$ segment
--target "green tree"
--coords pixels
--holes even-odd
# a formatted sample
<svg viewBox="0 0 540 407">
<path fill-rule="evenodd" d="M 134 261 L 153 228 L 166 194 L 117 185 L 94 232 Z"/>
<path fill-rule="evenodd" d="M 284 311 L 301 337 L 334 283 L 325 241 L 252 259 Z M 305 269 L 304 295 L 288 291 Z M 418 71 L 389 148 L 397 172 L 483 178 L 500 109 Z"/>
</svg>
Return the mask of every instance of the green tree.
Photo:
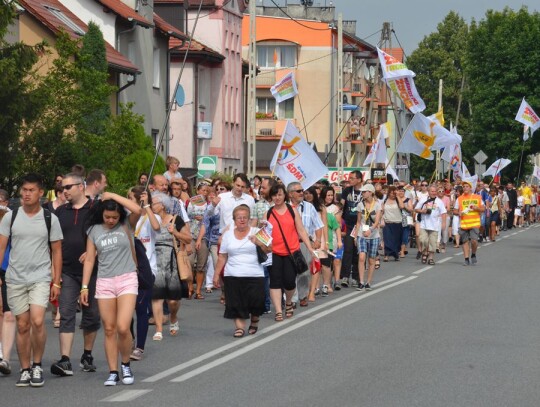
<svg viewBox="0 0 540 407">
<path fill-rule="evenodd" d="M 18 147 L 20 131 L 25 122 L 34 120 L 40 113 L 44 104 L 37 95 L 35 83 L 36 75 L 33 68 L 38 59 L 38 54 L 44 51 L 45 44 L 41 43 L 35 46 L 29 46 L 20 42 L 14 43 L 9 43 L 6 38 L 10 25 L 16 16 L 14 3 L 0 2 L 0 107 L 0 157 L 0 170 L 2 186 L 10 190 L 14 184 L 16 176 L 22 162 L 22 158 Z"/>
<path fill-rule="evenodd" d="M 456 122 L 458 109 L 464 85 L 464 63 L 469 29 L 464 19 L 452 10 L 437 26 L 437 31 L 426 36 L 419 44 L 418 48 L 408 57 L 406 62 L 409 68 L 416 73 L 415 82 L 419 92 L 426 104 L 426 113 L 431 114 L 437 112 L 439 96 L 439 80 L 443 79 L 443 86 L 442 99 L 445 119 L 447 123 Z M 435 161 L 425 160 L 419 157 L 413 156 L 411 164 L 413 176 L 422 176 L 430 177 L 435 169 Z M 464 141 L 468 132 L 468 125 L 469 119 L 468 110 L 464 109 L 465 104 L 462 100 L 459 117 L 459 134 L 464 135 Z"/>
<path fill-rule="evenodd" d="M 480 147 L 489 157 L 488 164 L 502 157 L 512 159 L 512 164 L 504 170 L 506 177 L 512 179 L 518 175 L 522 145 L 526 156 L 540 151 L 540 140 L 536 137 L 522 144 L 523 125 L 514 120 L 523 96 L 538 111 L 540 107 L 540 13 L 528 13 L 528 9 L 524 7 L 517 11 L 506 8 L 502 11 L 488 11 L 484 20 L 471 24 L 470 37 L 467 49 L 467 74 L 470 90 L 469 96 L 472 106 L 472 148 L 477 151 Z M 522 169 L 521 174 L 529 173 Z"/>
</svg>

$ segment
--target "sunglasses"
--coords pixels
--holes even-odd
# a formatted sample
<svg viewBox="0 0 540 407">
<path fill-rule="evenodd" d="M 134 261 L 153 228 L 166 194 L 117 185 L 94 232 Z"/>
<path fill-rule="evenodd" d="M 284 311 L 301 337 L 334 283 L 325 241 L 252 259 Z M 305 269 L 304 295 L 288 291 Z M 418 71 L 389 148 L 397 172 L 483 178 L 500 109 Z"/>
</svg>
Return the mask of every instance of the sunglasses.
<svg viewBox="0 0 540 407">
<path fill-rule="evenodd" d="M 228 190 L 224 187 L 220 187 L 222 188 L 219 188 L 216 190 L 220 191 L 224 191 Z"/>
<path fill-rule="evenodd" d="M 299 190 L 294 190 L 291 192 L 302 193 L 305 191 L 302 189 L 297 189 Z"/>
<path fill-rule="evenodd" d="M 423 186 L 427 187 L 429 185 L 427 184 L 421 184 L 421 186 L 422 186 L 425 187 Z"/>
<path fill-rule="evenodd" d="M 80 185 L 82 184 L 80 183 L 77 183 L 73 184 L 63 185 L 62 188 L 64 190 L 70 190 L 73 186 Z"/>
</svg>

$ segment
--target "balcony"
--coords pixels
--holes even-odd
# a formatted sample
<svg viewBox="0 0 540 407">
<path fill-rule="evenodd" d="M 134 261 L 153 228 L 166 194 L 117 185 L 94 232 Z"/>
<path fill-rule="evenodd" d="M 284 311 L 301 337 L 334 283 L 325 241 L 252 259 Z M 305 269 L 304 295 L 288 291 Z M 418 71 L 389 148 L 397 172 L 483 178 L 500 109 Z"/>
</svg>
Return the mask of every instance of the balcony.
<svg viewBox="0 0 540 407">
<path fill-rule="evenodd" d="M 256 87 L 265 88 L 269 88 L 273 86 L 277 81 L 276 80 L 276 71 L 274 70 L 261 70 L 261 71 L 256 77 Z"/>
<path fill-rule="evenodd" d="M 266 139 L 271 140 L 280 138 L 286 125 L 287 121 L 286 119 L 256 119 L 256 138 L 262 140 Z M 296 125 L 296 121 L 293 119 L 291 119 L 295 125 Z"/>
</svg>

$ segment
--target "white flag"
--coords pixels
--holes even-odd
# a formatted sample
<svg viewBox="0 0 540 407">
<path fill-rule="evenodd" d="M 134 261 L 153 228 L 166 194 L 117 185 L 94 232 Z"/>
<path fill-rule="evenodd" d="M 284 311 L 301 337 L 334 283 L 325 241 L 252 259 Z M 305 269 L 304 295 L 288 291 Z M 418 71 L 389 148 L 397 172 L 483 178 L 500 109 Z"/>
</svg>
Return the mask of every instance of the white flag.
<svg viewBox="0 0 540 407">
<path fill-rule="evenodd" d="M 455 144 L 445 148 L 440 158 L 449 163 L 451 169 L 453 173 L 454 181 L 458 176 L 462 178 L 462 169 L 461 148 L 460 144 Z"/>
<path fill-rule="evenodd" d="M 515 119 L 515 120 L 522 123 L 527 126 L 529 126 L 531 130 L 531 134 L 535 132 L 540 126 L 540 119 L 539 117 L 525 100 L 524 97 L 521 104 Z"/>
<path fill-rule="evenodd" d="M 464 179 L 470 177 L 471 177 L 471 175 L 464 162 L 462 162 L 462 179 Z"/>
<path fill-rule="evenodd" d="M 399 178 L 396 172 L 391 165 L 388 164 L 388 160 L 387 158 L 385 162 L 386 166 L 386 170 L 387 174 L 391 175 L 394 181 L 395 180 L 399 180 Z"/>
<path fill-rule="evenodd" d="M 478 176 L 476 175 L 473 176 L 463 177 L 463 179 L 461 180 L 471 182 L 472 186 L 472 192 L 476 191 L 477 181 L 478 183 Z"/>
<path fill-rule="evenodd" d="M 529 127 L 528 125 L 524 125 L 523 140 L 523 141 L 527 141 L 529 139 L 530 135 L 529 131 Z"/>
<path fill-rule="evenodd" d="M 489 167 L 487 171 L 482 174 L 482 177 L 490 176 L 494 177 L 503 169 L 511 163 L 511 160 L 503 158 L 497 160 Z"/>
<path fill-rule="evenodd" d="M 377 49 L 381 67 L 383 74 L 384 79 L 393 79 L 400 78 L 405 76 L 414 77 L 415 73 L 407 68 L 405 64 L 397 59 L 391 55 L 378 48 Z"/>
<path fill-rule="evenodd" d="M 387 161 L 386 140 L 389 135 L 391 126 L 390 122 L 386 122 L 380 126 L 379 132 L 375 142 L 373 143 L 369 152 L 363 164 L 364 166 L 369 165 L 373 163 L 384 163 Z"/>
<path fill-rule="evenodd" d="M 287 185 L 292 182 L 300 182 L 305 190 L 327 174 L 328 169 L 322 162 L 315 151 L 308 144 L 294 125 L 292 121 L 288 120 L 282 136 L 270 165 L 272 171 L 277 176 Z"/>
<path fill-rule="evenodd" d="M 270 91 L 276 100 L 277 104 L 293 97 L 298 94 L 298 91 L 293 72 L 291 72 L 284 76 L 281 80 L 271 87 Z"/>
<path fill-rule="evenodd" d="M 424 102 L 420 96 L 415 86 L 413 78 L 409 76 L 404 77 L 393 79 L 388 79 L 387 84 L 394 94 L 402 100 L 407 109 L 413 113 L 419 113 L 425 110 L 426 106 Z"/>
<path fill-rule="evenodd" d="M 532 175 L 538 179 L 540 180 L 540 167 L 539 167 L 535 165 L 534 168 L 533 173 Z"/>
<path fill-rule="evenodd" d="M 432 121 L 420 113 L 416 113 L 403 135 L 403 137 L 396 151 L 404 153 L 412 153 L 428 160 L 432 160 L 434 156 L 430 150 L 437 150 L 455 144 L 460 144 L 462 140 L 460 135 L 451 132 L 443 127 Z"/>
</svg>

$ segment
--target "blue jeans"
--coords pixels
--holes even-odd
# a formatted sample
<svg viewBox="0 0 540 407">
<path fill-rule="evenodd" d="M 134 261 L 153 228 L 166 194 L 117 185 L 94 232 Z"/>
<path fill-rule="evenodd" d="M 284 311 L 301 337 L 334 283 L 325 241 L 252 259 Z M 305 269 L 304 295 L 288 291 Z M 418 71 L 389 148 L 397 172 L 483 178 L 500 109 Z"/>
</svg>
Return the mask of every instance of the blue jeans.
<svg viewBox="0 0 540 407">
<path fill-rule="evenodd" d="M 265 285 L 265 311 L 270 311 L 271 304 L 270 293 L 270 287 L 269 289 L 270 282 L 270 278 L 268 266 L 264 266 L 263 269 L 264 269 Z"/>
</svg>

